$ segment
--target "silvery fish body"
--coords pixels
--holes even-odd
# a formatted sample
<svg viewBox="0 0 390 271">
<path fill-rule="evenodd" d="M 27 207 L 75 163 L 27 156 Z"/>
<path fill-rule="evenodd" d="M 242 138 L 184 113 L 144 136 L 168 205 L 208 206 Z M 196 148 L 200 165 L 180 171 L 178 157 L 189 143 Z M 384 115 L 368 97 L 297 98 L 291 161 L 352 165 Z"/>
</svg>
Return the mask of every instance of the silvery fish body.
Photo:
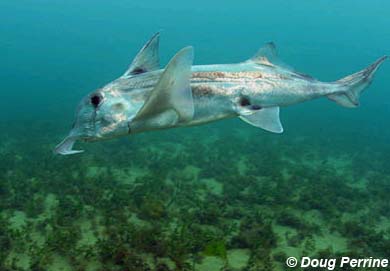
<svg viewBox="0 0 390 271">
<path fill-rule="evenodd" d="M 192 66 L 190 83 L 194 106 L 194 113 L 193 118 L 179 125 L 185 126 L 205 123 L 221 119 L 238 116 L 244 106 L 249 111 L 264 108 L 278 106 L 285 106 L 321 96 L 328 92 L 332 85 L 320 82 L 312 78 L 273 66 L 261 66 L 251 63 L 240 63 L 238 64 L 204 65 Z M 124 99 L 133 101 L 131 108 L 138 111 L 142 106 L 162 74 L 163 70 L 156 71 L 129 77 L 122 77 L 112 82 L 101 90 L 104 94 L 115 98 L 119 91 Z"/>
<path fill-rule="evenodd" d="M 387 57 L 383 57 L 365 69 L 335 82 L 323 83 L 307 75 L 296 72 L 282 64 L 277 58 L 274 43 L 269 43 L 258 51 L 254 57 L 241 63 L 233 64 L 192 66 L 193 54 L 192 47 L 187 47 L 178 52 L 164 69 L 160 69 L 158 52 L 159 35 L 155 34 L 140 51 L 124 75 L 85 97 L 81 102 L 78 108 L 74 125 L 68 137 L 56 147 L 56 152 L 62 154 L 74 154 L 82 151 L 72 150 L 75 140 L 95 141 L 147 131 L 177 127 L 197 125 L 227 118 L 237 117 L 254 126 L 280 134 L 283 130 L 279 117 L 279 108 L 324 96 L 344 107 L 358 107 L 360 93 L 369 85 L 376 70 Z"/>
</svg>

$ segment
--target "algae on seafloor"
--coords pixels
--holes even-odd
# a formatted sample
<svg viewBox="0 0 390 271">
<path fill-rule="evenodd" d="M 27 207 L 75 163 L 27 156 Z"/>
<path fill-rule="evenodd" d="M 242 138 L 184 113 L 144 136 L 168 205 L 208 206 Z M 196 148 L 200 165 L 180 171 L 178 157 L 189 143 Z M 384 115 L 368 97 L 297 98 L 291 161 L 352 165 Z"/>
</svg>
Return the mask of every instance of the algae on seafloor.
<svg viewBox="0 0 390 271">
<path fill-rule="evenodd" d="M 7 144 L 0 159 L 0 201 L 1 211 L 0 220 L 1 268 L 14 270 L 86 270 L 90 271 L 113 270 L 201 270 L 213 271 L 224 267 L 233 270 L 283 270 L 285 258 L 291 256 L 299 257 L 307 254 L 337 257 L 343 254 L 354 255 L 365 254 L 385 256 L 389 245 L 390 222 L 387 200 L 389 192 L 390 173 L 384 171 L 361 171 L 362 164 L 370 150 L 361 153 L 358 160 L 329 152 L 324 146 L 316 145 L 308 152 L 302 150 L 293 137 L 277 141 L 266 136 L 258 143 L 258 135 L 237 133 L 227 134 L 212 128 L 208 140 L 201 138 L 202 128 L 194 128 L 194 135 L 178 131 L 178 138 L 173 142 L 169 133 L 148 134 L 133 139 L 130 149 L 119 147 L 126 143 L 121 141 L 107 142 L 109 148 L 103 151 L 99 145 L 87 145 L 93 154 L 65 159 L 46 155 L 51 146 L 47 145 L 41 149 L 25 144 Z M 29 165 L 38 152 L 41 159 Z M 128 163 L 123 162 L 131 153 L 133 159 Z M 226 142 L 232 142 L 230 149 L 226 150 Z"/>
<path fill-rule="evenodd" d="M 219 257 L 223 259 L 226 259 L 227 257 L 227 251 L 225 242 L 222 240 L 215 240 L 206 244 L 203 251 L 202 252 L 203 255 L 208 256 L 212 256 Z"/>
</svg>

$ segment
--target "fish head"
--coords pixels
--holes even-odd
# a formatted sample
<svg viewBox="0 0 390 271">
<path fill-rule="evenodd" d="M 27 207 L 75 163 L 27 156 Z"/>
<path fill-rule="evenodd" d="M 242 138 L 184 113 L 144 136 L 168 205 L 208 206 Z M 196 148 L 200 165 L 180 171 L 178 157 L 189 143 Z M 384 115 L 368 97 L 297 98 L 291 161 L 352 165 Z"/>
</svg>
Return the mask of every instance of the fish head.
<svg viewBox="0 0 390 271">
<path fill-rule="evenodd" d="M 95 91 L 86 96 L 79 104 L 76 114 L 76 118 L 72 128 L 69 134 L 55 149 L 55 153 L 63 154 L 65 155 L 83 152 L 80 150 L 73 150 L 73 145 L 77 140 L 88 141 L 95 141 L 107 139 L 127 134 L 131 131 L 129 124 L 135 117 L 143 105 L 147 97 L 143 88 L 139 89 L 134 89 L 138 81 L 143 79 L 142 75 L 148 74 L 150 72 L 159 70 L 159 33 L 155 33 L 151 38 L 140 50 L 124 74 L 120 77 L 102 88 Z"/>
<path fill-rule="evenodd" d="M 127 94 L 122 92 L 113 86 L 109 85 L 91 93 L 82 99 L 77 108 L 75 120 L 69 134 L 55 149 L 55 153 L 66 155 L 84 152 L 81 150 L 73 150 L 73 145 L 77 140 L 90 142 L 91 141 L 98 141 L 108 139 L 125 135 L 129 133 L 129 123 L 132 119 L 136 115 L 142 104 L 133 101 Z"/>
</svg>

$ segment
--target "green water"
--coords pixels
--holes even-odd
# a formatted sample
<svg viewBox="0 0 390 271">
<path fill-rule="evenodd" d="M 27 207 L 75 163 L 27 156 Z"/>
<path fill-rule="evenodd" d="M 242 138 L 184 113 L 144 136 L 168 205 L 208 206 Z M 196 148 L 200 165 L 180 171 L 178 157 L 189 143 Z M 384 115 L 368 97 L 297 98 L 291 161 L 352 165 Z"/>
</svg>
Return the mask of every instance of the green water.
<svg viewBox="0 0 390 271">
<path fill-rule="evenodd" d="M 277 44 L 281 59 L 291 66 L 324 81 L 332 81 L 363 68 L 380 56 L 390 53 L 390 4 L 385 1 L 243 1 L 239 2 L 121 1 L 21 1 L 1 0 L 0 5 L 0 155 L 0 270 L 168 271 L 179 270 L 214 271 L 237 271 L 286 270 L 285 262 L 288 257 L 337 258 L 348 256 L 352 258 L 390 258 L 390 144 L 389 61 L 377 72 L 374 82 L 362 96 L 360 108 L 346 109 L 324 99 L 281 109 L 281 120 L 286 132 L 278 136 L 253 127 L 235 118 L 198 127 L 164 130 L 96 143 L 78 143 L 84 154 L 66 157 L 53 155 L 53 148 L 68 133 L 78 101 L 88 93 L 121 75 L 144 42 L 155 32 L 161 30 L 161 61 L 164 65 L 176 51 L 189 44 L 195 47 L 195 64 L 229 63 L 247 60 L 263 43 L 272 40 Z"/>
</svg>

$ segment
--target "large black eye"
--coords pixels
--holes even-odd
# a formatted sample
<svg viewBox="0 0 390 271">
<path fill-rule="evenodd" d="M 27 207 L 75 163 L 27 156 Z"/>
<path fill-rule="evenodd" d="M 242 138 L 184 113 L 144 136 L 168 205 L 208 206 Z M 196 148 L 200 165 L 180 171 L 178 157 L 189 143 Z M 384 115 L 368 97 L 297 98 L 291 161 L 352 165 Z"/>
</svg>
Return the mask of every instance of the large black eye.
<svg viewBox="0 0 390 271">
<path fill-rule="evenodd" d="M 247 106 L 249 106 L 251 104 L 249 99 L 246 97 L 241 97 L 240 101 L 240 105 L 244 107 Z"/>
<path fill-rule="evenodd" d="M 92 95 L 90 99 L 91 103 L 95 108 L 100 104 L 101 100 L 101 96 L 100 96 L 96 94 Z"/>
</svg>

